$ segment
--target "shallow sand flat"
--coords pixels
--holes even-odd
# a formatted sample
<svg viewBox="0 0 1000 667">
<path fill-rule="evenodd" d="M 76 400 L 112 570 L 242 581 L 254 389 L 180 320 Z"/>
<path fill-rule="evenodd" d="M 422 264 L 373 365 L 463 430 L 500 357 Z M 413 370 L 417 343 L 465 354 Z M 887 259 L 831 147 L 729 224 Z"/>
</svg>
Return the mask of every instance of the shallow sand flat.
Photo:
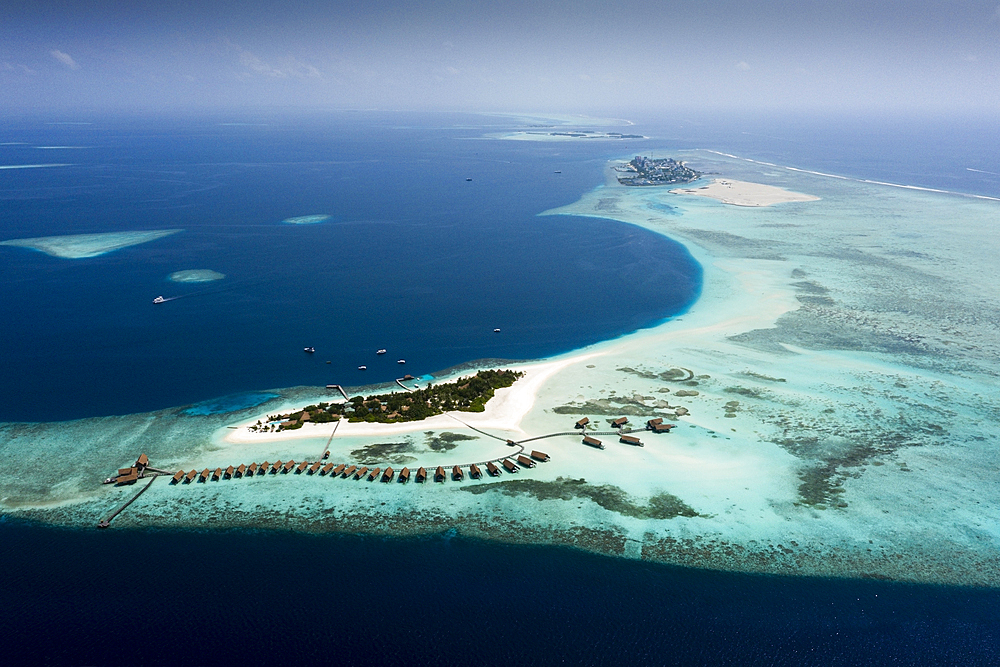
<svg viewBox="0 0 1000 667">
<path fill-rule="evenodd" d="M 780 203 L 818 201 L 819 197 L 790 191 L 769 185 L 720 178 L 716 178 L 708 185 L 689 188 L 679 188 L 670 190 L 670 194 L 687 195 L 693 195 L 712 198 L 731 205 L 752 207 L 763 206 L 769 206 Z"/>
<path fill-rule="evenodd" d="M 29 248 L 56 257 L 74 259 L 95 257 L 127 247 L 153 241 L 183 231 L 179 229 L 166 230 L 136 231 L 42 237 L 36 238 L 14 239 L 0 242 L 0 245 Z"/>
<path fill-rule="evenodd" d="M 330 219 L 331 216 L 326 214 L 317 214 L 315 215 L 308 215 L 288 218 L 282 221 L 287 224 L 299 225 L 314 224 L 320 223 Z"/>
<path fill-rule="evenodd" d="M 172 282 L 183 283 L 195 283 L 210 282 L 224 279 L 227 275 L 208 269 L 190 269 L 173 272 L 169 277 Z"/>
<path fill-rule="evenodd" d="M 555 213 L 620 219 L 682 240 L 705 269 L 703 294 L 690 310 L 671 321 L 546 362 L 523 365 L 529 373 L 479 415 L 486 437 L 447 417 L 403 427 L 361 424 L 330 439 L 330 461 L 384 460 L 390 465 L 448 465 L 501 456 L 509 450 L 502 440 L 573 432 L 525 443 L 552 456 L 551 462 L 494 480 L 415 484 L 381 484 L 296 474 L 175 486 L 162 479 L 115 521 L 114 526 L 237 526 L 415 535 L 446 530 L 511 542 L 566 544 L 606 554 L 718 569 L 990 585 L 1000 585 L 1000 489 L 994 480 L 1000 461 L 996 424 L 1000 344 L 993 322 L 1000 320 L 995 240 L 988 232 L 998 212 L 995 203 L 830 179 L 693 151 L 683 156 L 694 167 L 748 182 L 758 180 L 823 198 L 804 207 L 732 207 L 710 198 L 678 197 L 662 190 L 620 187 L 609 167 L 605 183 Z M 94 482 L 146 450 L 154 465 L 189 470 L 254 461 L 316 458 L 326 445 L 329 431 L 286 438 L 245 438 L 234 428 L 266 415 L 332 397 L 320 389 L 298 388 L 264 405 L 224 415 L 186 417 L 181 410 L 48 425 L 0 425 L 0 466 L 26 472 L 0 478 L 0 504 L 15 514 L 69 525 L 90 525 L 138 489 L 101 486 Z M 607 421 L 627 415 L 645 447 L 619 444 Z M 604 450 L 583 446 L 573 423 L 588 415 Z M 646 419 L 660 416 L 678 426 L 667 436 L 640 431 Z M 54 455 L 69 446 L 78 454 L 71 459 Z"/>
</svg>

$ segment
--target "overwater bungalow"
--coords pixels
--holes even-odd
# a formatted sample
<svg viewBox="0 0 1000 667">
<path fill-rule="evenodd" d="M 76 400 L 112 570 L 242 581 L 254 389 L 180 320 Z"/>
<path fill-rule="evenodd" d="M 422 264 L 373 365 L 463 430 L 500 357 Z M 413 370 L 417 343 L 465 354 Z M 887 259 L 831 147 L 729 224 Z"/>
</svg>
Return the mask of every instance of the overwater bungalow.
<svg viewBox="0 0 1000 667">
<path fill-rule="evenodd" d="M 441 465 L 436 468 L 434 479 L 435 482 L 444 482 L 446 478 L 444 469 Z"/>
<path fill-rule="evenodd" d="M 338 464 L 333 470 L 333 476 L 340 476 L 346 468 L 346 464 Z"/>
<path fill-rule="evenodd" d="M 522 454 L 518 454 L 516 458 L 518 464 L 524 467 L 533 468 L 537 465 L 534 461 L 527 457 Z"/>
<path fill-rule="evenodd" d="M 377 467 L 370 471 L 367 477 L 368 481 L 374 481 L 379 475 L 381 471 L 381 468 Z"/>
<path fill-rule="evenodd" d="M 306 470 L 309 466 L 310 465 L 308 462 L 304 461 L 297 466 L 296 470 L 296 474 L 300 474 Z"/>
<path fill-rule="evenodd" d="M 452 476 L 455 481 L 464 481 L 464 473 L 461 467 L 455 464 L 452 471 Z"/>
<path fill-rule="evenodd" d="M 358 480 L 364 477 L 369 470 L 366 465 L 358 470 L 354 474 L 354 479 Z"/>
<path fill-rule="evenodd" d="M 507 445 L 512 447 L 517 446 L 517 443 L 514 441 L 510 439 L 507 439 L 506 442 Z"/>
<path fill-rule="evenodd" d="M 290 460 L 291 461 L 286 462 L 283 467 L 283 471 L 284 473 L 288 473 L 296 465 L 294 461 Z"/>
<path fill-rule="evenodd" d="M 651 428 L 654 433 L 669 433 L 670 431 L 676 425 L 670 424 L 658 423 Z"/>
<path fill-rule="evenodd" d="M 207 481 L 211 474 L 210 470 L 206 468 L 201 472 L 199 477 L 199 481 L 203 482 Z"/>
<path fill-rule="evenodd" d="M 278 460 L 272 465 L 271 470 L 271 474 L 275 474 L 282 468 L 283 464 L 282 460 Z"/>
<path fill-rule="evenodd" d="M 601 449 L 604 449 L 604 446 L 601 441 L 589 436 L 584 436 L 582 443 L 587 445 Z"/>
<path fill-rule="evenodd" d="M 147 467 L 149 463 L 147 455 L 143 453 L 141 453 L 136 462 L 135 467 L 139 468 L 140 470 Z"/>
<path fill-rule="evenodd" d="M 404 483 L 408 482 L 410 474 L 409 468 L 404 467 L 400 472 L 398 479 L 399 483 Z"/>
<path fill-rule="evenodd" d="M 386 483 L 391 482 L 394 476 L 394 472 L 391 467 L 387 467 L 382 475 L 381 482 Z"/>
<path fill-rule="evenodd" d="M 626 444 L 643 447 L 643 444 L 639 438 L 634 436 L 628 435 L 620 435 L 620 443 Z"/>
<path fill-rule="evenodd" d="M 130 474 L 133 472 L 138 472 L 138 469 L 135 467 L 131 467 L 127 468 L 123 468 L 119 469 L 118 470 L 117 476 L 125 476 Z"/>
<path fill-rule="evenodd" d="M 542 462 L 546 462 L 550 460 L 550 456 L 545 453 L 539 451 L 533 450 L 530 454 L 532 458 L 536 459 L 538 461 Z"/>
<path fill-rule="evenodd" d="M 473 479 L 480 479 L 482 475 L 480 468 L 475 464 L 470 464 L 470 477 Z"/>
<path fill-rule="evenodd" d="M 589 418 L 585 417 L 576 422 L 575 427 L 579 429 L 584 429 L 590 422 Z"/>
<path fill-rule="evenodd" d="M 224 478 L 226 479 L 230 479 L 232 478 L 235 471 L 235 468 L 231 465 L 225 469 L 224 474 Z"/>
<path fill-rule="evenodd" d="M 492 462 L 487 462 L 486 467 L 487 465 L 487 470 L 489 475 L 495 477 L 499 476 L 501 474 L 499 468 Z"/>
<path fill-rule="evenodd" d="M 129 473 L 125 475 L 121 475 L 117 477 L 115 481 L 117 485 L 121 485 L 134 484 L 138 479 L 138 471 L 131 469 Z"/>
<path fill-rule="evenodd" d="M 246 471 L 246 465 L 244 464 L 240 464 L 236 469 L 236 471 L 242 479 Z"/>
<path fill-rule="evenodd" d="M 310 466 L 308 470 L 308 474 L 315 474 L 323 465 L 321 461 L 317 461 Z"/>
<path fill-rule="evenodd" d="M 270 462 L 266 461 L 258 466 L 258 470 L 257 474 L 258 476 L 266 474 L 270 466 Z"/>
<path fill-rule="evenodd" d="M 190 483 L 196 478 L 197 474 L 198 474 L 196 470 L 191 470 L 186 476 L 186 483 Z"/>
<path fill-rule="evenodd" d="M 334 463 L 326 463 L 322 468 L 320 472 L 321 475 L 325 475 L 329 473 L 334 467 Z"/>
<path fill-rule="evenodd" d="M 519 471 L 518 466 L 508 459 L 504 459 L 502 462 L 503 467 L 510 473 L 515 473 Z"/>
<path fill-rule="evenodd" d="M 213 473 L 212 476 L 212 480 L 214 481 L 218 481 L 222 478 L 223 471 L 221 468 L 217 468 Z"/>
<path fill-rule="evenodd" d="M 342 474 L 343 478 L 347 478 L 354 474 L 357 469 L 357 465 L 352 465 L 347 467 Z"/>
<path fill-rule="evenodd" d="M 255 474 L 258 467 L 257 463 L 253 462 L 247 467 L 246 471 L 246 475 L 251 477 Z"/>
<path fill-rule="evenodd" d="M 628 422 L 628 417 L 621 417 L 616 419 L 612 422 L 612 426 L 616 428 L 621 428 L 625 426 Z"/>
<path fill-rule="evenodd" d="M 183 470 L 180 470 L 175 473 L 172 478 L 172 483 L 177 484 L 181 482 L 184 477 L 185 473 Z"/>
<path fill-rule="evenodd" d="M 416 483 L 421 483 L 425 482 L 427 475 L 426 469 L 424 467 L 420 467 L 417 471 L 415 479 Z"/>
</svg>

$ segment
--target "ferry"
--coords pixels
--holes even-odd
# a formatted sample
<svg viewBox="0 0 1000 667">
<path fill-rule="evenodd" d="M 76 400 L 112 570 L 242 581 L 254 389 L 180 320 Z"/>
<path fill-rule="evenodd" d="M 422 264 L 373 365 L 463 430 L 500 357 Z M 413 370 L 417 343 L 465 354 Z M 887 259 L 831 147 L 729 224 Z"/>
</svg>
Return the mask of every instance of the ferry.
<svg viewBox="0 0 1000 667">
<path fill-rule="evenodd" d="M 362 366 L 358 366 L 358 370 L 363 371 L 367 370 L 367 367 L 364 365 L 360 365 Z"/>
<path fill-rule="evenodd" d="M 381 355 L 386 354 L 387 350 L 383 348 L 384 349 L 378 349 L 377 351 L 377 355 Z"/>
<path fill-rule="evenodd" d="M 311 354 L 315 352 L 315 348 L 313 347 L 305 347 L 304 350 L 304 352 L 309 353 Z"/>
<path fill-rule="evenodd" d="M 154 297 L 153 303 L 156 304 L 160 304 L 165 302 L 167 300 L 162 297 L 163 296 L 159 296 L 155 298 Z"/>
</svg>

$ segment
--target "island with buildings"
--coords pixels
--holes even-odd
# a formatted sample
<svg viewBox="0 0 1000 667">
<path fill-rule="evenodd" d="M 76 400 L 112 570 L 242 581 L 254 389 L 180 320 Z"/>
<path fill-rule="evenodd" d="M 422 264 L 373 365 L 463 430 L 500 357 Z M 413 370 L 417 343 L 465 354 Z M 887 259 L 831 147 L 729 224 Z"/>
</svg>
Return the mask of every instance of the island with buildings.
<svg viewBox="0 0 1000 667">
<path fill-rule="evenodd" d="M 701 173 L 672 158 L 652 158 L 641 156 L 635 156 L 631 161 L 615 168 L 617 172 L 629 175 L 624 176 L 618 176 L 617 179 L 620 184 L 628 186 L 643 186 L 666 185 L 689 183 L 701 177 Z"/>
</svg>

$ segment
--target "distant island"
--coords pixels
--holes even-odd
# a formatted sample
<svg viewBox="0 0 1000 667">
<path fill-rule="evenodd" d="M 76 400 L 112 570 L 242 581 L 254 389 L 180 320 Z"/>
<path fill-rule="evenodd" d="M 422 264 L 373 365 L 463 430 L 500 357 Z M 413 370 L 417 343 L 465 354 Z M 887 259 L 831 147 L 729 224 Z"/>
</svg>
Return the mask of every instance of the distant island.
<svg viewBox="0 0 1000 667">
<path fill-rule="evenodd" d="M 700 178 L 702 174 L 671 158 L 654 159 L 636 155 L 630 162 L 614 168 L 616 171 L 631 174 L 627 176 L 620 176 L 616 178 L 622 185 L 633 186 L 648 186 L 689 183 Z"/>
<path fill-rule="evenodd" d="M 365 422 L 392 423 L 418 421 L 449 411 L 483 412 L 486 404 L 493 396 L 496 389 L 509 387 L 525 373 L 509 370 L 481 370 L 473 376 L 404 393 L 398 392 L 365 397 L 355 396 L 345 403 L 319 403 L 288 414 L 268 415 L 266 423 L 258 422 L 248 428 L 254 432 L 286 431 L 301 428 L 305 422 L 326 423 L 339 420 L 345 416 L 349 422 Z"/>
</svg>

